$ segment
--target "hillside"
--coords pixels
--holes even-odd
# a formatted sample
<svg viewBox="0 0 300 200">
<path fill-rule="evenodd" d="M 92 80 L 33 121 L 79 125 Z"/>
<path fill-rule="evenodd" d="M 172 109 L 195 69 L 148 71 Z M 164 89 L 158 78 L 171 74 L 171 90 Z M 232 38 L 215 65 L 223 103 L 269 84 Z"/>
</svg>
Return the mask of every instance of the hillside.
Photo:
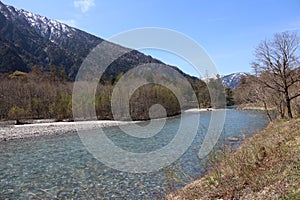
<svg viewBox="0 0 300 200">
<path fill-rule="evenodd" d="M 0 81 L 2 85 L 10 86 L 0 88 L 2 96 L 0 107 L 0 118 L 5 119 L 51 118 L 60 119 L 71 119 L 72 84 L 85 57 L 99 44 L 105 40 L 54 20 L 0 3 Z M 131 97 L 131 111 L 134 119 L 149 119 L 148 110 L 154 103 L 160 103 L 166 107 L 168 117 L 181 113 L 180 109 L 184 109 L 188 108 L 197 101 L 191 98 L 194 91 L 200 107 L 211 107 L 220 106 L 212 103 L 206 84 L 198 78 L 186 74 L 176 67 L 165 64 L 159 60 L 135 50 L 131 50 L 116 44 L 108 42 L 111 50 L 107 50 L 103 55 L 107 58 L 123 52 L 127 52 L 110 64 L 102 76 L 100 82 L 102 88 L 97 90 L 96 110 L 99 119 L 112 119 L 111 106 L 111 97 L 116 81 L 124 74 L 135 67 L 149 63 L 157 64 L 152 70 L 150 65 L 145 66 L 145 72 L 139 71 L 136 76 L 146 79 L 150 82 L 156 80 L 163 81 L 175 91 L 184 86 L 183 82 L 187 80 L 192 87 L 193 91 L 182 91 L 181 95 L 184 99 L 183 107 L 179 108 L 173 92 L 166 88 L 154 84 L 143 87 Z M 169 68 L 175 69 L 177 75 L 165 71 Z M 212 84 L 216 92 L 219 84 Z M 156 70 L 158 66 L 162 66 L 161 70 Z M 85 75 L 89 78 L 90 72 Z"/>
<path fill-rule="evenodd" d="M 300 175 L 299 177 L 300 161 L 299 157 L 300 151 L 300 118 L 289 121 L 279 121 L 271 123 L 266 129 L 258 133 L 253 137 L 246 139 L 245 143 L 233 154 L 226 152 L 221 155 L 222 160 L 221 164 L 217 164 L 206 176 L 190 184 L 184 188 L 169 195 L 167 199 L 248 199 L 300 199 Z"/>
<path fill-rule="evenodd" d="M 0 0 L 0 73 L 11 73 L 17 70 L 25 72 L 29 72 L 34 65 L 42 66 L 43 71 L 50 71 L 50 66 L 62 67 L 70 80 L 74 80 L 78 70 L 84 58 L 88 55 L 91 50 L 104 40 L 100 38 L 80 30 L 54 20 L 49 19 L 46 17 L 31 13 L 22 9 L 18 9 L 11 6 L 4 5 Z M 104 75 L 106 79 L 110 79 L 123 72 L 123 73 L 138 65 L 146 63 L 157 63 L 164 64 L 158 60 L 134 50 L 130 51 L 111 64 Z M 116 48 L 122 51 L 123 47 L 115 45 Z M 187 76 L 177 68 L 173 67 L 181 73 Z"/>
</svg>

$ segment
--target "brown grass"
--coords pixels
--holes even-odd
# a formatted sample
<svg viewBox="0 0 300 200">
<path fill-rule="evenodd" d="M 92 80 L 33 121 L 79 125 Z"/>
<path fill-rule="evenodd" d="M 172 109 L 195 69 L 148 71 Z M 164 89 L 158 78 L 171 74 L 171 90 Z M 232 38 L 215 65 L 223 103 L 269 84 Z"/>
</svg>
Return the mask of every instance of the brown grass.
<svg viewBox="0 0 300 200">
<path fill-rule="evenodd" d="M 300 118 L 288 121 L 277 121 L 270 124 L 266 129 L 247 139 L 235 153 L 225 153 L 222 157 L 222 161 L 215 167 L 204 177 L 188 185 L 181 190 L 173 192 L 167 196 L 167 199 L 258 199 L 300 199 Z"/>
</svg>

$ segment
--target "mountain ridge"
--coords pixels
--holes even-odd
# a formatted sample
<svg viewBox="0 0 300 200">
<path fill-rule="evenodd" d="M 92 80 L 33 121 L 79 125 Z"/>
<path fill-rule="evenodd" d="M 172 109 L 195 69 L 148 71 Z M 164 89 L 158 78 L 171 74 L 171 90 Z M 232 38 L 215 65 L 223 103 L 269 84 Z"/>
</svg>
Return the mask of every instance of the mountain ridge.
<svg viewBox="0 0 300 200">
<path fill-rule="evenodd" d="M 90 51 L 103 41 L 106 41 L 101 38 L 85 32 L 81 30 L 67 25 L 56 20 L 49 19 L 47 17 L 32 13 L 23 9 L 19 9 L 12 6 L 5 5 L 0 0 L 0 73 L 11 73 L 17 70 L 27 72 L 35 65 L 41 66 L 43 71 L 49 71 L 51 66 L 62 67 L 70 80 L 74 80 L 81 64 Z M 197 78 L 187 74 L 182 71 L 177 67 L 166 64 L 159 60 L 135 50 L 132 50 L 115 61 L 108 67 L 104 75 L 106 79 L 112 79 L 121 73 L 125 73 L 130 69 L 140 64 L 151 63 L 163 64 L 177 70 L 191 81 L 196 81 Z M 234 89 L 240 79 L 228 81 L 228 75 L 222 77 L 222 81 L 225 87 Z M 117 44 L 113 44 L 118 48 L 126 48 Z"/>
<path fill-rule="evenodd" d="M 214 80 L 218 78 L 220 78 L 222 83 L 225 88 L 234 89 L 238 86 L 242 78 L 247 76 L 250 74 L 243 72 L 236 72 L 226 75 L 218 75 L 209 77 L 205 77 L 201 78 L 201 80 L 207 83 L 212 79 Z"/>
<path fill-rule="evenodd" d="M 63 67 L 68 77 L 73 81 L 84 58 L 88 55 L 90 51 L 104 40 L 101 38 L 72 27 L 58 21 L 20 9 L 15 8 L 12 6 L 7 6 L 0 1 L 0 73 L 10 73 L 17 70 L 28 72 L 32 66 L 37 65 L 41 66 L 43 71 L 49 71 L 50 66 Z M 109 66 L 105 75 L 107 79 L 117 76 L 118 74 L 123 73 L 140 64 L 151 63 L 165 64 L 159 60 L 146 55 L 136 50 L 132 50 L 115 61 Z M 119 49 L 126 48 L 117 44 L 113 44 Z M 173 67 L 181 73 L 187 75 L 177 68 Z"/>
<path fill-rule="evenodd" d="M 221 77 L 222 82 L 225 88 L 226 87 L 231 89 L 235 89 L 238 85 L 243 77 L 244 77 L 248 76 L 248 74 L 244 72 L 235 72 L 237 73 L 232 73 Z"/>
</svg>

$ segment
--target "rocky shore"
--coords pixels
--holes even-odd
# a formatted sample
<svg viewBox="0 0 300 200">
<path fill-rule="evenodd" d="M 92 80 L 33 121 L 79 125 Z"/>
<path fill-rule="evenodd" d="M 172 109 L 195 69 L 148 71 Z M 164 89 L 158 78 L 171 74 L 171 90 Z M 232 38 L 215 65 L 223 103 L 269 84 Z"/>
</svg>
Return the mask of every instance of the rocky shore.
<svg viewBox="0 0 300 200">
<path fill-rule="evenodd" d="M 43 119 L 39 120 L 21 120 L 22 125 L 16 125 L 16 121 L 13 120 L 9 121 L 0 121 L 0 141 L 6 141 L 16 139 L 20 139 L 39 136 L 52 135 L 57 135 L 71 132 L 75 132 L 79 130 L 83 130 L 114 126 L 125 125 L 131 123 L 137 123 L 140 121 L 123 121 L 103 120 L 91 121 L 69 122 L 70 121 L 57 122 L 53 119 Z M 196 108 L 183 111 L 186 113 L 209 111 L 213 111 L 216 109 L 209 108 L 201 109 Z"/>
<path fill-rule="evenodd" d="M 38 123 L 18 125 L 0 125 L 0 141 L 6 141 L 16 139 L 20 139 L 39 136 L 64 134 L 65 133 L 74 132 L 78 130 L 82 130 L 93 129 L 101 127 L 109 127 L 113 126 L 124 125 L 133 122 L 119 121 L 102 120 L 98 121 L 94 121 L 74 122 L 56 122 Z"/>
</svg>

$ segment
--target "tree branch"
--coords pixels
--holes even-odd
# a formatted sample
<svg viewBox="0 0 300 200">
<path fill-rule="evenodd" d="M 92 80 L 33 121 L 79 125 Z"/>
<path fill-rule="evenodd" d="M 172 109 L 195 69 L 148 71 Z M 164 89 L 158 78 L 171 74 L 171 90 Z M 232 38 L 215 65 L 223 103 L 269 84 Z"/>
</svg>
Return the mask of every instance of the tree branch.
<svg viewBox="0 0 300 200">
<path fill-rule="evenodd" d="M 300 92 L 299 94 L 297 94 L 291 97 L 290 100 L 292 100 L 300 96 Z"/>
</svg>

